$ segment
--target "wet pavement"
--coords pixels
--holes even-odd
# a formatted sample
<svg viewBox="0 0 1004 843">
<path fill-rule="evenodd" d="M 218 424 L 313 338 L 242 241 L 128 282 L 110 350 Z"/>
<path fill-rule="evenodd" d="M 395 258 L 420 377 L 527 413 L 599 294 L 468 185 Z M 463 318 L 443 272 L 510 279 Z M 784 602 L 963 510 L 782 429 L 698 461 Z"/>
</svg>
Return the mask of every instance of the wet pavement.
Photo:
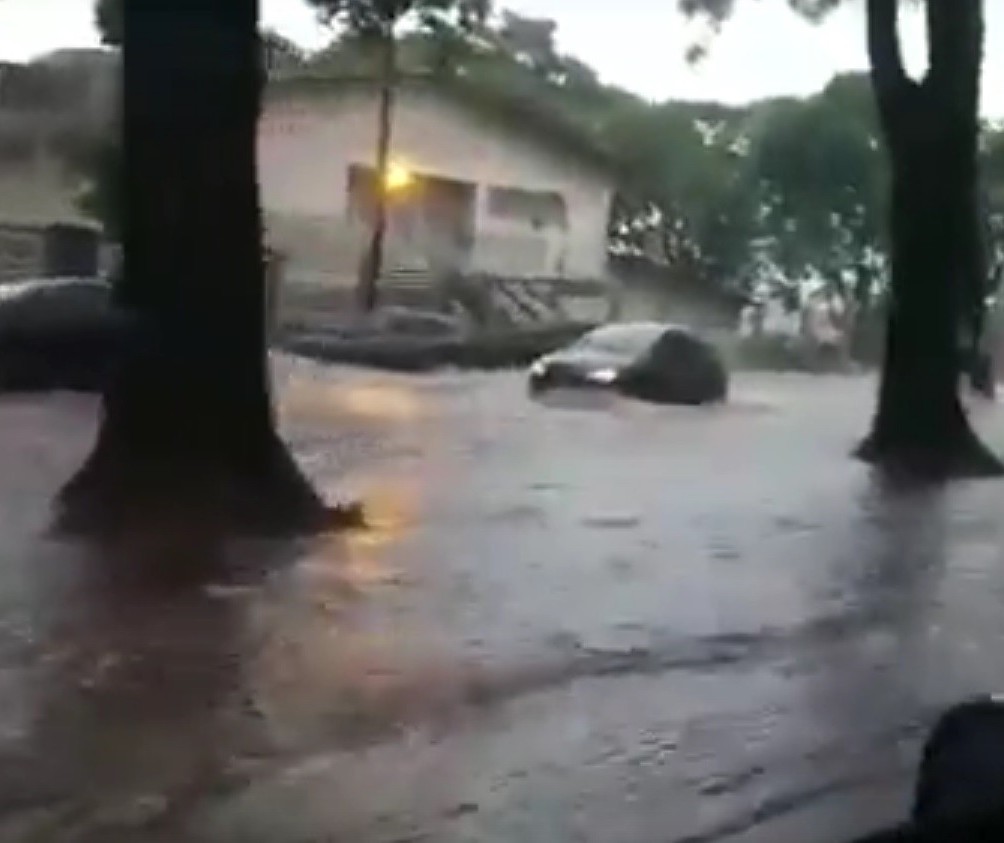
<svg viewBox="0 0 1004 843">
<path fill-rule="evenodd" d="M 281 361 L 282 423 L 309 471 L 330 497 L 362 496 L 374 522 L 368 531 L 295 544 L 240 543 L 222 549 L 160 542 L 96 551 L 43 537 L 50 496 L 83 456 L 94 430 L 94 405 L 78 397 L 0 401 L 0 535 L 0 841 L 158 841 L 316 843 L 506 843 L 837 842 L 902 816 L 920 737 L 940 706 L 1004 683 L 1004 483 L 960 484 L 943 493 L 883 490 L 847 454 L 868 421 L 873 384 L 863 378 L 748 375 L 739 379 L 730 407 L 692 410 L 599 400 L 532 404 L 519 374 L 398 376 Z M 1004 414 L 987 406 L 975 411 L 987 439 L 1004 450 Z"/>
</svg>

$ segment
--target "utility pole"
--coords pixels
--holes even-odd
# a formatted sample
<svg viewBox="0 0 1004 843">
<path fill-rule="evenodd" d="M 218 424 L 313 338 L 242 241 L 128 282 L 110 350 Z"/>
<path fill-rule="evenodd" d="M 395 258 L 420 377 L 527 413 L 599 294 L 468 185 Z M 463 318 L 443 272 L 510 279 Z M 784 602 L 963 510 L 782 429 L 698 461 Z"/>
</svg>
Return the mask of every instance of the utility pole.
<svg viewBox="0 0 1004 843">
<path fill-rule="evenodd" d="M 376 308 L 378 301 L 378 282 L 383 269 L 384 245 L 388 222 L 388 178 L 392 132 L 392 118 L 397 80 L 396 55 L 396 41 L 392 23 L 388 22 L 380 36 L 381 59 L 380 64 L 380 82 L 374 186 L 372 227 L 368 245 L 361 260 L 357 291 L 360 310 L 364 313 L 370 313 Z"/>
</svg>

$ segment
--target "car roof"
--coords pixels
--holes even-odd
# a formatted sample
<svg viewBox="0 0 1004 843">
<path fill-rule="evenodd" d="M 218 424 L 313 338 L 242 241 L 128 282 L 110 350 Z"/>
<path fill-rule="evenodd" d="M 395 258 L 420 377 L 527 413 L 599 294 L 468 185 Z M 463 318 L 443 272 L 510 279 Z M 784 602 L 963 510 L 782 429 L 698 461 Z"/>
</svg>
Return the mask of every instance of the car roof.
<svg viewBox="0 0 1004 843">
<path fill-rule="evenodd" d="M 693 336 L 693 332 L 684 326 L 671 323 L 662 323 L 650 321 L 639 321 L 635 322 L 619 322 L 609 323 L 599 326 L 588 332 L 585 336 L 589 338 L 631 336 L 647 336 L 654 340 L 666 334 L 675 334 Z"/>
</svg>

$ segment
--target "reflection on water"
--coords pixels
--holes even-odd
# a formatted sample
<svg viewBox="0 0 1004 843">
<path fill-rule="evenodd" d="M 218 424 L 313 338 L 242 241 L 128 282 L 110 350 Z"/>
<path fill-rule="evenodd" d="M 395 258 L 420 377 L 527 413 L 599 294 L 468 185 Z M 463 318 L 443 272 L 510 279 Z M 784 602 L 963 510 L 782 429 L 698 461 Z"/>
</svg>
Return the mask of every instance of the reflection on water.
<svg viewBox="0 0 1004 843">
<path fill-rule="evenodd" d="M 151 822 L 184 804 L 190 796 L 226 780 L 242 724 L 240 663 L 244 628 L 236 604 L 212 598 L 204 585 L 227 579 L 226 551 L 220 544 L 175 536 L 159 545 L 147 539 L 139 556 L 133 543 L 95 548 L 92 554 L 59 555 L 60 571 L 46 583 L 49 603 L 36 607 L 39 658 L 32 680 L 34 717 L 26 742 L 26 762 L 20 766 L 23 787 L 38 788 L 62 808 L 53 812 L 44 839 L 60 839 L 79 823 L 113 827 Z"/>
<path fill-rule="evenodd" d="M 288 417 L 319 421 L 325 419 L 343 419 L 401 424 L 416 422 L 432 411 L 414 385 L 402 380 L 355 380 L 341 383 L 295 375 L 286 382 L 281 399 L 282 412 Z"/>
<path fill-rule="evenodd" d="M 414 422 L 427 411 L 415 390 L 406 386 L 374 383 L 354 386 L 344 391 L 341 397 L 341 403 L 346 412 L 367 419 L 384 420 L 398 422 Z"/>
<path fill-rule="evenodd" d="M 404 478 L 385 478 L 367 482 L 364 477 L 357 484 L 362 490 L 361 498 L 366 501 L 367 525 L 365 529 L 329 535 L 318 540 L 299 564 L 297 569 L 322 589 L 325 583 L 334 585 L 339 592 L 364 593 L 376 585 L 400 583 L 404 572 L 392 562 L 392 552 L 404 539 L 417 522 L 420 504 L 420 487 Z"/>
<path fill-rule="evenodd" d="M 845 588 L 849 605 L 869 615 L 910 623 L 930 602 L 931 590 L 944 574 L 946 560 L 948 519 L 946 496 L 943 489 L 924 487 L 896 487 L 877 480 L 869 484 L 861 498 L 861 521 L 856 534 L 856 558 L 847 559 L 847 565 L 833 572 L 847 581 Z"/>
<path fill-rule="evenodd" d="M 553 389 L 534 395 L 531 399 L 542 406 L 558 409 L 579 410 L 607 410 L 613 407 L 620 399 L 616 393 L 610 390 L 583 388 L 578 389 L 571 388 L 567 389 Z"/>
<path fill-rule="evenodd" d="M 250 672 L 257 702 L 275 736 L 284 744 L 307 747 L 318 740 L 364 741 L 373 730 L 391 730 L 414 703 L 407 688 L 416 687 L 416 676 L 423 674 L 428 660 L 424 622 L 414 623 L 398 614 L 395 594 L 408 587 L 416 574 L 403 566 L 399 548 L 416 524 L 421 504 L 421 486 L 398 476 L 382 475 L 358 480 L 368 511 L 367 529 L 326 537 L 312 544 L 297 565 L 255 607 L 254 617 L 259 643 Z"/>
<path fill-rule="evenodd" d="M 698 406 L 645 404 L 637 399 L 624 397 L 611 390 L 583 388 L 553 389 L 533 396 L 532 400 L 542 407 L 565 410 L 596 411 L 600 412 L 614 410 L 627 406 L 650 406 L 654 412 L 667 416 L 682 412 L 692 414 L 696 413 L 739 414 L 777 412 L 783 409 L 786 396 L 761 389 L 743 387 L 733 390 L 726 402 Z"/>
<path fill-rule="evenodd" d="M 931 635 L 939 620 L 939 594 L 946 576 L 949 551 L 947 499 L 944 490 L 928 488 L 898 488 L 869 479 L 860 493 L 858 510 L 851 513 L 837 563 L 831 567 L 829 601 L 849 634 L 832 641 L 825 651 L 805 654 L 804 691 L 798 713 L 812 724 L 806 758 L 825 757 L 833 778 L 844 783 L 853 798 L 867 802 L 869 792 L 883 787 L 904 792 L 912 778 L 919 746 L 926 728 L 942 706 L 957 698 L 945 676 L 938 676 L 937 658 L 932 658 Z M 796 766 L 796 775 L 804 779 L 810 774 Z"/>
</svg>

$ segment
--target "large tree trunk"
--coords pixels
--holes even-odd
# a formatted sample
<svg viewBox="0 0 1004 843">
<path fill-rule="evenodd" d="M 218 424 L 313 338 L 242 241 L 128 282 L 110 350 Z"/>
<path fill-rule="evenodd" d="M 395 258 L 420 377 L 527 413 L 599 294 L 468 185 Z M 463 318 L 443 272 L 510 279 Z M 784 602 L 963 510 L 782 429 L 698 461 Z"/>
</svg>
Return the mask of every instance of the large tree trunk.
<svg viewBox="0 0 1004 843">
<path fill-rule="evenodd" d="M 124 0 L 124 275 L 119 291 L 122 303 L 137 320 L 131 351 L 104 397 L 102 425 L 92 454 L 61 494 L 60 523 L 70 530 L 130 529 L 168 522 L 198 522 L 231 531 L 278 532 L 310 530 L 332 524 L 331 516 L 276 434 L 269 391 L 265 330 L 265 285 L 256 174 L 256 130 L 263 78 L 257 28 L 258 0 L 207 0 L 200 6 L 178 6 L 176 0 Z"/>
<path fill-rule="evenodd" d="M 861 262 L 855 269 L 855 279 L 848 296 L 848 311 L 849 315 L 846 340 L 851 360 L 866 361 L 867 334 L 873 301 L 873 276 L 871 268 Z"/>
<path fill-rule="evenodd" d="M 380 40 L 380 90 L 378 111 L 377 146 L 375 162 L 372 227 L 369 242 L 362 261 L 358 289 L 358 298 L 361 309 L 365 312 L 372 312 L 378 304 L 378 283 L 383 269 L 384 249 L 388 220 L 388 192 L 387 177 L 389 168 L 393 110 L 395 97 L 397 70 L 397 46 L 392 26 Z"/>
<path fill-rule="evenodd" d="M 886 469 L 936 478 L 1002 474 L 1002 464 L 976 439 L 959 400 L 960 328 L 978 270 L 977 165 L 979 83 L 983 33 L 981 0 L 928 1 L 929 70 L 922 82 L 911 80 L 903 67 L 897 33 L 897 0 L 868 0 L 869 45 L 874 89 L 891 164 L 891 245 L 892 272 L 888 330 L 878 407 L 871 433 L 859 450 L 859 456 Z"/>
</svg>

